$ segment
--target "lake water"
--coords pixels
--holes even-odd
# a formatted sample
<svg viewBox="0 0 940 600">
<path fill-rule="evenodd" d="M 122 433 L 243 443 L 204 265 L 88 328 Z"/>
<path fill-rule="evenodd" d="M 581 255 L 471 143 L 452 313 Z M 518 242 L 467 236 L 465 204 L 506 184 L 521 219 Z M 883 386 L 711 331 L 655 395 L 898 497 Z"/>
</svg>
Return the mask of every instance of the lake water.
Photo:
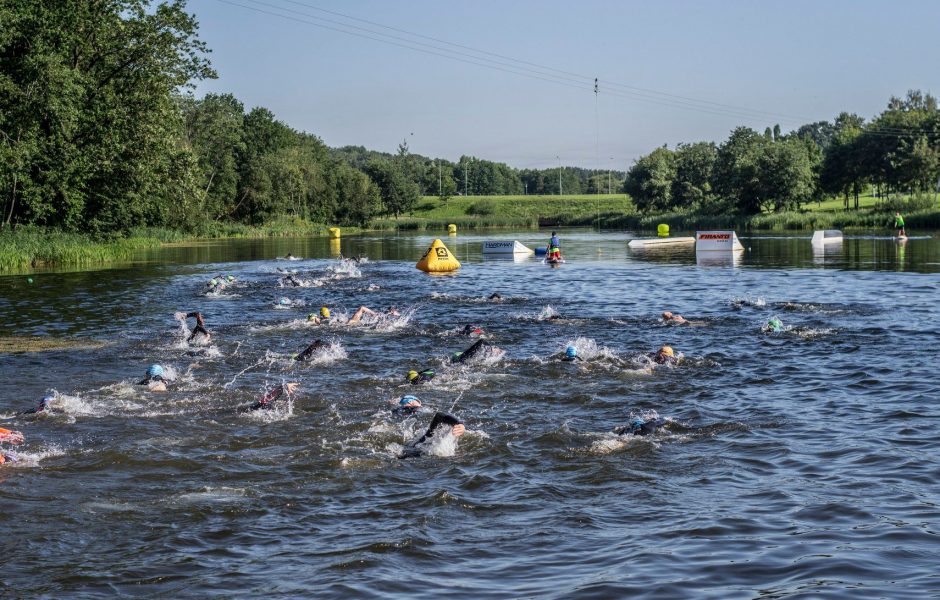
<svg viewBox="0 0 940 600">
<path fill-rule="evenodd" d="M 339 247 L 324 239 L 238 240 L 169 248 L 111 269 L 0 277 L 0 335 L 67 337 L 105 342 L 104 348 L 0 355 L 0 425 L 25 433 L 15 463 L 0 467 L 0 517 L 5 535 L 0 597 L 199 597 L 436 598 L 452 592 L 479 598 L 701 598 L 940 597 L 940 386 L 932 356 L 938 342 L 940 237 L 913 238 L 903 245 L 877 235 L 848 237 L 840 246 L 814 253 L 807 236 L 743 236 L 740 257 L 697 258 L 692 249 L 631 253 L 627 234 L 561 230 L 566 265 L 551 269 L 537 260 L 482 260 L 482 239 L 518 239 L 534 247 L 547 241 L 546 232 L 496 232 L 443 238 L 465 264 L 455 276 L 428 276 L 413 266 L 434 237 L 426 235 L 368 235 L 344 238 Z M 398 459 L 403 446 L 423 432 L 436 410 L 452 413 L 467 425 L 459 440 L 442 429 L 423 457 Z M 448 359 L 475 341 L 458 333 L 467 323 L 482 327 L 495 351 L 465 366 Z M 297 395 L 270 411 L 238 412 L 276 384 L 299 381 Z M 177 312 L 200 310 L 213 337 L 209 346 L 188 345 Z M 136 385 L 152 362 L 176 377 L 165 394 Z M 658 416 L 666 422 L 653 436 L 617 436 L 615 427 Z M 360 306 L 401 311 L 351 328 L 341 322 Z M 418 395 L 425 408 L 412 418 L 392 415 L 391 406 L 404 394 Z M 652 366 L 646 355 L 669 343 L 683 358 L 676 366 Z M 291 357 L 317 338 L 333 345 L 307 363 Z M 220 294 L 204 295 L 206 281 L 219 273 L 237 280 Z M 428 367 L 438 375 L 422 387 L 406 384 L 405 372 Z M 19 415 L 52 389 L 57 393 L 48 414 Z M 311 326 L 305 317 L 326 304 L 334 314 L 331 325 Z M 658 318 L 667 309 L 700 323 L 667 327 Z M 766 334 L 760 329 L 773 315 L 783 320 L 783 332 Z M 557 361 L 568 345 L 577 346 L 583 362 Z M 293 271 L 304 287 L 280 287 L 283 270 Z M 335 258 L 339 251 L 370 258 L 358 266 Z M 277 260 L 289 252 L 304 260 Z"/>
</svg>

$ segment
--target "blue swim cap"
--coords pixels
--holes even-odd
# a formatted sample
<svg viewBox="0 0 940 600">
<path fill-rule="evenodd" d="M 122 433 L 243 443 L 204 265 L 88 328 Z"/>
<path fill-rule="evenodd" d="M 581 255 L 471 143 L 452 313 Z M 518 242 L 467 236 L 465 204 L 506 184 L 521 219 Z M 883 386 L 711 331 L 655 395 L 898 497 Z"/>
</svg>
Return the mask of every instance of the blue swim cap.
<svg viewBox="0 0 940 600">
<path fill-rule="evenodd" d="M 645 423 L 646 422 L 642 419 L 638 418 L 632 420 L 630 425 L 633 430 L 638 430 L 642 428 Z"/>
<path fill-rule="evenodd" d="M 153 377 L 161 376 L 164 374 L 164 370 L 162 366 L 158 364 L 153 364 L 148 368 L 147 373 L 148 376 Z"/>
<path fill-rule="evenodd" d="M 565 353 L 567 358 L 576 358 L 577 356 L 577 349 L 573 346 L 568 346 Z"/>
<path fill-rule="evenodd" d="M 283 305 L 287 305 L 290 304 L 290 300 L 288 298 L 284 297 L 283 297 L 279 299 L 279 304 Z"/>
<path fill-rule="evenodd" d="M 399 402 L 400 406 L 405 406 L 411 402 L 419 402 L 418 398 L 412 395 L 406 395 L 401 398 Z"/>
<path fill-rule="evenodd" d="M 55 395 L 53 394 L 47 394 L 42 398 L 41 402 L 44 406 L 45 405 L 55 400 Z"/>
</svg>

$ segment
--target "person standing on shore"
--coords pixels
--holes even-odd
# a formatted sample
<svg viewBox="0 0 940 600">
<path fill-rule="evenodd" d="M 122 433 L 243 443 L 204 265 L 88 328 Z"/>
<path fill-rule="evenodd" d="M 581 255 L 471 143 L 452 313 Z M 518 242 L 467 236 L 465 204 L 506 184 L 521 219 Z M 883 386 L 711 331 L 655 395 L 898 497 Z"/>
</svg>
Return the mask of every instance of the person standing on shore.
<svg viewBox="0 0 940 600">
<path fill-rule="evenodd" d="M 905 222 L 902 215 L 898 212 L 896 212 L 895 219 L 895 227 L 897 230 L 897 238 L 906 238 Z"/>
</svg>

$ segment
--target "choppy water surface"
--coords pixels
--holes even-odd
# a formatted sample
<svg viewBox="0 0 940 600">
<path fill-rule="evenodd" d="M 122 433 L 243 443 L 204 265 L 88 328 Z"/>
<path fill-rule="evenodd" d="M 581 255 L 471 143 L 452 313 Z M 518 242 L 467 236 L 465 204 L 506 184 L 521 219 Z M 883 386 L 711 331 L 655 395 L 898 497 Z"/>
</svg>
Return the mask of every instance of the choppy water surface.
<svg viewBox="0 0 940 600">
<path fill-rule="evenodd" d="M 0 356 L 0 425 L 25 433 L 17 464 L 0 467 L 4 551 L 0 590 L 2 596 L 438 597 L 449 591 L 484 597 L 922 597 L 940 594 L 940 459 L 937 363 L 939 246 L 935 238 L 913 239 L 904 245 L 866 235 L 814 254 L 807 238 L 748 237 L 740 259 L 697 260 L 693 252 L 630 253 L 626 235 L 569 232 L 562 237 L 568 264 L 552 269 L 536 261 L 482 261 L 478 249 L 483 237 L 543 242 L 541 233 L 445 238 L 465 263 L 458 275 L 431 277 L 413 269 L 430 236 L 344 238 L 342 252 L 371 256 L 359 266 L 337 260 L 326 240 L 239 241 L 173 249 L 133 266 L 97 271 L 0 277 L 0 334 L 74 336 L 110 342 L 100 349 Z M 397 459 L 402 446 L 424 430 L 435 410 L 452 411 L 469 430 L 455 443 L 449 434 L 421 458 Z M 473 343 L 457 331 L 468 323 L 479 325 L 505 354 L 454 367 L 447 357 Z M 301 382 L 301 392 L 275 410 L 242 415 L 236 410 L 285 380 Z M 213 335 L 210 346 L 190 346 L 175 312 L 201 310 Z M 619 437 L 611 432 L 635 416 L 663 416 L 669 423 L 652 438 Z M 176 380 L 163 395 L 135 385 L 150 363 L 163 363 Z M 402 312 L 351 328 L 338 324 L 361 305 Z M 391 403 L 407 392 L 417 394 L 427 409 L 404 421 L 391 415 Z M 651 366 L 646 355 L 667 342 L 684 356 L 678 367 Z M 296 363 L 291 356 L 319 337 L 334 346 L 311 362 Z M 309 326 L 304 317 L 326 303 L 340 319 L 328 326 Z M 58 392 L 49 415 L 19 416 L 50 389 Z M 219 295 L 203 295 L 206 280 L 221 272 L 238 280 Z M 406 370 L 435 368 L 435 381 L 420 387 L 404 383 Z M 666 308 L 700 322 L 691 326 L 664 326 L 657 317 Z M 586 360 L 572 365 L 551 357 L 576 345 Z M 764 335 L 759 329 L 773 315 L 783 320 L 784 332 Z M 280 288 L 281 270 L 291 270 L 304 286 Z M 289 251 L 305 260 L 274 260 Z"/>
</svg>

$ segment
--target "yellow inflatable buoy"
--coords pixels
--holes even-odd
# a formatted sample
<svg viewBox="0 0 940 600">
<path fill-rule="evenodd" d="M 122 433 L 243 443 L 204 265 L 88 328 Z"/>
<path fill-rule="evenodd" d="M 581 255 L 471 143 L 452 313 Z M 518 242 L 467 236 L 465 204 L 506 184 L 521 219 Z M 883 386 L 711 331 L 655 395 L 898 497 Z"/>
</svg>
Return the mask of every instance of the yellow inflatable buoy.
<svg viewBox="0 0 940 600">
<path fill-rule="evenodd" d="M 457 228 L 456 224 L 449 224 L 448 227 L 448 233 L 454 236 L 457 232 Z"/>
<path fill-rule="evenodd" d="M 668 224 L 659 224 L 657 228 L 658 233 L 659 237 L 668 237 L 670 233 L 670 229 Z"/>
<path fill-rule="evenodd" d="M 328 230 L 330 238 L 335 239 L 339 239 L 341 236 L 341 232 L 340 228 L 336 227 L 332 227 Z"/>
<path fill-rule="evenodd" d="M 430 273 L 440 273 L 454 271 L 460 268 L 460 263 L 451 253 L 440 239 L 436 239 L 417 263 L 415 268 Z"/>
</svg>

